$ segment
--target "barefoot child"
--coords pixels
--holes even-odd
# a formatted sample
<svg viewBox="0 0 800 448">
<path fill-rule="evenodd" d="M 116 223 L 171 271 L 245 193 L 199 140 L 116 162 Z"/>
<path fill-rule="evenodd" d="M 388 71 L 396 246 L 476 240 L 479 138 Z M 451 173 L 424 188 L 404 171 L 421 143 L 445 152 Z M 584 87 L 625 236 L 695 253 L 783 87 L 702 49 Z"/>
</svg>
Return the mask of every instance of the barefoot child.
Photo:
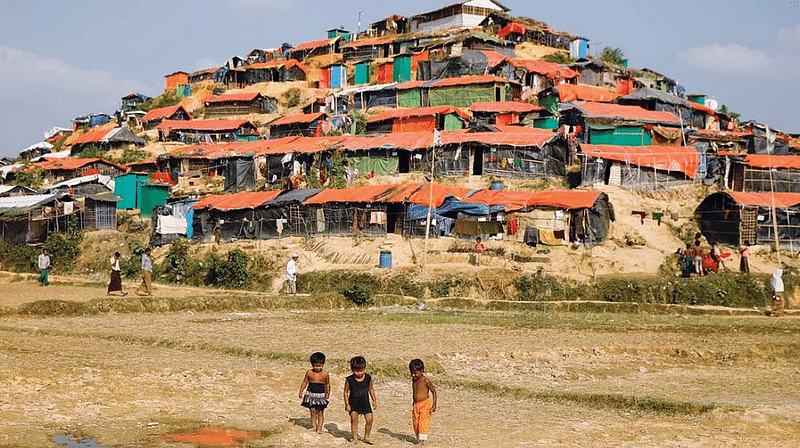
<svg viewBox="0 0 800 448">
<path fill-rule="evenodd" d="M 419 359 L 414 359 L 409 363 L 409 368 L 412 379 L 413 400 L 412 417 L 413 428 L 419 442 L 424 445 L 428 439 L 429 427 L 430 429 L 431 415 L 436 411 L 437 403 L 437 396 L 435 388 L 432 383 L 425 375 L 425 369 L 424 362 Z"/>
<path fill-rule="evenodd" d="M 364 415 L 365 419 L 365 428 L 363 441 L 368 444 L 373 444 L 370 435 L 373 423 L 373 408 L 377 410 L 377 402 L 370 375 L 365 373 L 366 363 L 365 357 L 357 356 L 350 360 L 352 374 L 346 378 L 343 395 L 344 395 L 345 410 L 349 413 L 351 422 L 352 444 L 357 443 L 358 415 Z M 372 400 L 372 408 L 370 405 L 370 397 Z"/>
<path fill-rule="evenodd" d="M 322 433 L 324 421 L 324 411 L 329 402 L 330 392 L 330 381 L 329 374 L 323 371 L 324 364 L 326 359 L 324 354 L 320 352 L 315 352 L 310 357 L 310 362 L 313 368 L 307 371 L 301 385 L 299 396 L 302 400 L 302 406 L 310 409 L 310 414 L 312 426 L 315 432 Z"/>
</svg>

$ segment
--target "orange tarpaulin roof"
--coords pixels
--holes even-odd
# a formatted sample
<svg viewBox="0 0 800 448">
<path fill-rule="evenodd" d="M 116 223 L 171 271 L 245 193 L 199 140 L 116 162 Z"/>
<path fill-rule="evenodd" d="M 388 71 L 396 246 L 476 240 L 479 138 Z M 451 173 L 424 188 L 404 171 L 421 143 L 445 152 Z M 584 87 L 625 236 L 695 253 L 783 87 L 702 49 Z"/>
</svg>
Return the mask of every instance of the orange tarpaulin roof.
<svg viewBox="0 0 800 448">
<path fill-rule="evenodd" d="M 465 76 L 442 79 L 433 83 L 430 87 L 440 87 L 455 86 L 475 84 L 496 83 L 507 83 L 520 84 L 515 81 L 493 75 L 474 75 L 472 76 Z"/>
<path fill-rule="evenodd" d="M 158 130 L 177 130 L 200 131 L 232 131 L 249 123 L 255 130 L 255 126 L 247 120 L 239 119 L 231 119 L 229 120 L 221 119 L 219 120 L 163 120 L 157 127 Z"/>
<path fill-rule="evenodd" d="M 330 45 L 340 38 L 337 35 L 337 37 L 325 39 L 310 41 L 301 43 L 294 47 L 290 51 L 292 52 L 304 50 L 308 50 L 322 47 Z"/>
<path fill-rule="evenodd" d="M 270 126 L 287 125 L 296 124 L 306 124 L 311 123 L 316 120 L 324 116 L 326 114 L 323 112 L 316 112 L 318 113 L 304 114 L 299 114 L 287 115 L 283 117 L 279 118 L 274 121 L 270 123 Z"/>
<path fill-rule="evenodd" d="M 593 102 L 588 102 L 574 106 L 574 108 L 580 110 L 589 118 L 618 119 L 637 121 L 648 123 L 663 123 L 680 124 L 682 120 L 670 112 L 662 111 L 650 111 L 637 106 L 630 106 L 614 104 Z"/>
<path fill-rule="evenodd" d="M 413 108 L 405 108 L 388 110 L 383 112 L 368 120 L 367 122 L 371 123 L 394 119 L 401 119 L 406 118 L 440 114 L 441 115 L 445 115 L 453 113 L 466 120 L 470 120 L 470 116 L 454 106 L 445 106 L 440 106 Z"/>
<path fill-rule="evenodd" d="M 544 108 L 539 106 L 528 103 L 517 101 L 495 101 L 493 102 L 477 102 L 472 104 L 468 109 L 472 112 L 486 112 L 509 113 L 526 113 L 545 110 Z"/>
<path fill-rule="evenodd" d="M 304 204 L 310 205 L 334 202 L 357 202 L 361 203 L 378 202 L 386 202 L 397 194 L 398 192 L 403 191 L 406 186 L 402 184 L 392 184 L 390 185 L 377 185 L 340 189 L 326 189 L 306 200 Z"/>
<path fill-rule="evenodd" d="M 505 211 L 521 210 L 533 206 L 547 206 L 571 209 L 591 208 L 601 193 L 600 191 L 581 191 L 577 190 L 563 191 L 538 191 L 534 192 L 495 190 L 481 190 L 461 200 L 465 202 L 486 204 L 491 206 L 496 205 L 505 205 Z"/>
<path fill-rule="evenodd" d="M 76 139 L 73 143 L 73 145 L 78 144 L 90 143 L 99 142 L 110 132 L 110 129 L 99 129 L 87 132 Z"/>
<path fill-rule="evenodd" d="M 229 210 L 249 208 L 255 208 L 277 197 L 283 191 L 265 191 L 263 192 L 242 192 L 233 194 L 221 195 L 211 195 L 203 198 L 190 208 L 194 210 L 208 208 L 223 210 Z"/>
<path fill-rule="evenodd" d="M 163 119 L 171 116 L 177 111 L 184 107 L 181 105 L 172 106 L 154 109 L 148 112 L 143 116 L 142 121 L 146 122 L 159 119 Z"/>
<path fill-rule="evenodd" d="M 728 191 L 730 192 L 724 192 L 741 205 L 752 206 L 772 207 L 773 203 L 773 195 L 775 207 L 791 207 L 800 204 L 800 193 L 761 193 L 739 192 Z"/>
<path fill-rule="evenodd" d="M 442 205 L 444 201 L 449 195 L 458 198 L 462 198 L 468 194 L 470 190 L 467 188 L 443 185 L 429 182 L 424 185 L 408 197 L 405 201 L 427 207 L 438 207 Z"/>
<path fill-rule="evenodd" d="M 585 156 L 619 161 L 664 171 L 682 172 L 692 179 L 696 176 L 700 161 L 700 156 L 695 147 L 691 146 L 682 147 L 664 146 L 630 146 L 596 145 L 582 144 L 581 149 Z"/>
<path fill-rule="evenodd" d="M 558 90 L 561 103 L 562 102 L 570 102 L 578 100 L 585 101 L 607 102 L 615 99 L 617 95 L 604 88 L 585 84 L 571 84 L 563 83 L 556 86 Z"/>
<path fill-rule="evenodd" d="M 744 158 L 744 163 L 752 167 L 763 168 L 777 168 L 800 169 L 800 156 L 782 155 L 754 154 L 749 154 Z"/>
<path fill-rule="evenodd" d="M 261 95 L 259 92 L 241 92 L 239 93 L 232 93 L 209 97 L 205 101 L 206 104 L 212 104 L 230 102 L 238 101 L 242 101 L 246 102 L 253 101 Z"/>
<path fill-rule="evenodd" d="M 580 73 L 567 67 L 562 66 L 556 63 L 538 60 L 533 60 L 513 58 L 508 58 L 509 62 L 512 66 L 525 69 L 527 71 L 545 76 L 550 79 L 553 79 L 557 76 L 563 79 L 572 79 L 580 77 Z"/>
<path fill-rule="evenodd" d="M 128 167 L 107 161 L 101 158 L 82 158 L 78 159 L 68 158 L 59 158 L 57 159 L 45 159 L 45 161 L 30 164 L 33 166 L 39 166 L 44 170 L 57 170 L 61 169 L 68 170 L 76 170 L 93 163 L 100 162 L 117 168 L 124 171 Z"/>
</svg>

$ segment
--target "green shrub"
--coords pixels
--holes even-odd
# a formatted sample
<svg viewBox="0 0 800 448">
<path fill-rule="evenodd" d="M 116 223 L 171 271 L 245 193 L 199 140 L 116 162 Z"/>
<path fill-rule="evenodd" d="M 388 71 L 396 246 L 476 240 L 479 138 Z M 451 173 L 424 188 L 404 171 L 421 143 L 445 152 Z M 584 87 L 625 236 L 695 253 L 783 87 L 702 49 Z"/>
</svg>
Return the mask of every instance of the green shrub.
<svg viewBox="0 0 800 448">
<path fill-rule="evenodd" d="M 523 275 L 516 278 L 515 283 L 518 300 L 529 301 L 551 301 L 574 300 L 578 297 L 572 294 L 572 288 L 565 284 L 566 281 L 546 274 Z"/>
<path fill-rule="evenodd" d="M 228 288 L 236 288 L 240 289 L 249 286 L 248 264 L 248 257 L 241 249 L 235 249 L 228 252 L 226 261 L 224 264 L 220 279 L 219 285 Z"/>
<path fill-rule="evenodd" d="M 363 306 L 367 305 L 370 301 L 371 297 L 371 293 L 369 289 L 357 284 L 355 284 L 341 289 L 341 293 L 346 299 L 355 304 L 359 306 Z"/>
<path fill-rule="evenodd" d="M 283 97 L 286 103 L 286 107 L 289 108 L 294 107 L 299 105 L 302 97 L 302 90 L 299 88 L 293 87 L 284 92 Z"/>
<path fill-rule="evenodd" d="M 190 248 L 188 240 L 183 239 L 179 239 L 171 242 L 169 250 L 158 271 L 157 277 L 161 278 L 169 283 L 178 284 L 188 284 L 187 274 L 189 270 L 188 261 L 189 263 L 189 250 Z"/>
<path fill-rule="evenodd" d="M 73 215 L 69 222 L 67 232 L 50 232 L 44 244 L 44 248 L 48 250 L 51 260 L 52 266 L 60 269 L 65 272 L 71 272 L 74 262 L 80 254 L 80 247 L 83 240 L 83 231 L 80 226 L 77 215 Z"/>
</svg>

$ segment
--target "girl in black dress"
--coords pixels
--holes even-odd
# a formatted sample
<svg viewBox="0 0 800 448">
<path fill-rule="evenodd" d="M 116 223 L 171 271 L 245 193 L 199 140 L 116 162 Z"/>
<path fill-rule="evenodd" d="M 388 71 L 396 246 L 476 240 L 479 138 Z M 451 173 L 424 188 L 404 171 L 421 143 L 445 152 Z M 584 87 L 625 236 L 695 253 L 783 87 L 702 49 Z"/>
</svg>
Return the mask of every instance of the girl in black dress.
<svg viewBox="0 0 800 448">
<path fill-rule="evenodd" d="M 365 373 L 367 363 L 364 357 L 360 356 L 356 356 L 350 360 L 352 375 L 347 377 L 344 387 L 344 397 L 345 409 L 350 415 L 351 423 L 352 443 L 357 443 L 358 415 L 364 415 L 365 419 L 365 428 L 363 441 L 368 444 L 373 444 L 370 435 L 373 423 L 373 409 L 377 409 L 377 402 L 370 375 Z M 370 406 L 370 397 L 372 400 L 372 406 Z"/>
</svg>

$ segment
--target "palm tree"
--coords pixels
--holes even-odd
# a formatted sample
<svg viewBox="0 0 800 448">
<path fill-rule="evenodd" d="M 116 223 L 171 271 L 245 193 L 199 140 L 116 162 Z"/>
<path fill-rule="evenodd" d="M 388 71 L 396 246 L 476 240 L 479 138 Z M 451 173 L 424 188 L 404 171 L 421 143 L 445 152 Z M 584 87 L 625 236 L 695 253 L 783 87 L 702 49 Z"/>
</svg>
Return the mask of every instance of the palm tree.
<svg viewBox="0 0 800 448">
<path fill-rule="evenodd" d="M 600 60 L 606 63 L 615 65 L 619 66 L 623 66 L 626 62 L 624 53 L 622 49 L 618 48 L 605 47 L 600 57 Z"/>
</svg>

